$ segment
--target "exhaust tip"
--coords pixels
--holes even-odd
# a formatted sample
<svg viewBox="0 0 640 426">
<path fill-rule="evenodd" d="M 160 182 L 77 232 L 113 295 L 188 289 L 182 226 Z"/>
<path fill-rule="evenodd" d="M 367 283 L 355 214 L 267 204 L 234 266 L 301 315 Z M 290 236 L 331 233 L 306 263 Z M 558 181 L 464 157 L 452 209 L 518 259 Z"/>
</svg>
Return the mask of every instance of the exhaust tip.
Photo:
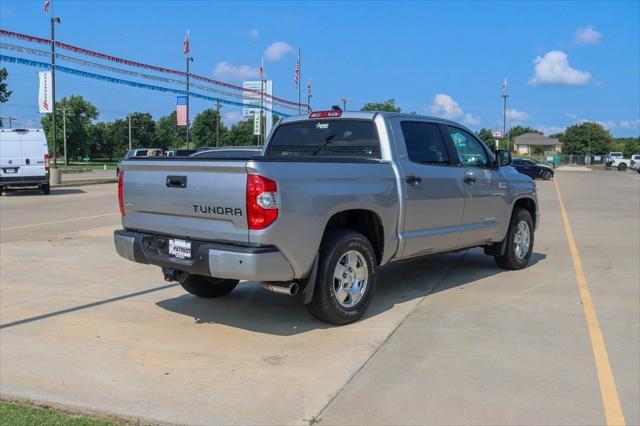
<svg viewBox="0 0 640 426">
<path fill-rule="evenodd" d="M 293 296 L 297 295 L 299 291 L 299 285 L 296 283 L 294 283 L 290 285 L 289 290 L 290 291 L 290 295 Z"/>
</svg>

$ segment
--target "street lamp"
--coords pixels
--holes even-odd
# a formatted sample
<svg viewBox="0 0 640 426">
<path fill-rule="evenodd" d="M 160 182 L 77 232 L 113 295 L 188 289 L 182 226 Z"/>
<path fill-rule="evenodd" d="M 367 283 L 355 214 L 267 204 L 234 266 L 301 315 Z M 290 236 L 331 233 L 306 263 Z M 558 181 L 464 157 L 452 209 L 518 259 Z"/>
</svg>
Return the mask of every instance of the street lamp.
<svg viewBox="0 0 640 426">
<path fill-rule="evenodd" d="M 55 39 L 55 23 L 61 24 L 61 18 L 52 16 L 50 19 L 51 21 L 51 62 L 52 84 L 51 92 L 52 94 L 52 127 L 53 129 L 52 134 L 53 156 L 54 162 L 53 169 L 57 168 L 57 160 L 56 137 L 56 101 L 55 86 L 56 88 L 55 79 L 55 48 L 56 44 Z"/>
<path fill-rule="evenodd" d="M 193 62 L 193 57 L 187 56 L 186 59 L 186 92 L 187 96 L 186 115 L 186 137 L 187 149 L 189 149 L 189 78 L 190 74 L 189 69 L 190 62 Z"/>
</svg>

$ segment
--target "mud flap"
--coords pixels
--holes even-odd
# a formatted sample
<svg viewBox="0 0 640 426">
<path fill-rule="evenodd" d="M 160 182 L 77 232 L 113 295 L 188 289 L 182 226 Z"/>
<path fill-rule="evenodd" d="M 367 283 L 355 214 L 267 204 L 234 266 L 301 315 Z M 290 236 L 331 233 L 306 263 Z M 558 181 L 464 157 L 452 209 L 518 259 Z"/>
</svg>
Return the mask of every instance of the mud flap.
<svg viewBox="0 0 640 426">
<path fill-rule="evenodd" d="M 319 254 L 316 254 L 311 271 L 309 275 L 306 280 L 307 281 L 305 285 L 303 290 L 304 300 L 304 304 L 310 304 L 313 298 L 316 281 L 317 275 L 317 271 L 319 259 Z"/>
</svg>

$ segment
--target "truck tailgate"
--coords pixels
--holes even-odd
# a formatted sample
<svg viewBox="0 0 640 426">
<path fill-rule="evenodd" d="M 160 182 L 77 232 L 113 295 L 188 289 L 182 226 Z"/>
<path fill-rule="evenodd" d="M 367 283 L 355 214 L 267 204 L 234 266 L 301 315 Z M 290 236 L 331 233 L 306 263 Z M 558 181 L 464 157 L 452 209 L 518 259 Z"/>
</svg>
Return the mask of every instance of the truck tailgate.
<svg viewBox="0 0 640 426">
<path fill-rule="evenodd" d="M 246 216 L 246 160 L 208 160 L 204 161 L 162 160 L 148 160 L 130 160 L 123 162 L 123 202 L 126 215 L 122 219 L 124 228 L 192 239 L 244 243 L 248 243 L 248 230 Z"/>
</svg>

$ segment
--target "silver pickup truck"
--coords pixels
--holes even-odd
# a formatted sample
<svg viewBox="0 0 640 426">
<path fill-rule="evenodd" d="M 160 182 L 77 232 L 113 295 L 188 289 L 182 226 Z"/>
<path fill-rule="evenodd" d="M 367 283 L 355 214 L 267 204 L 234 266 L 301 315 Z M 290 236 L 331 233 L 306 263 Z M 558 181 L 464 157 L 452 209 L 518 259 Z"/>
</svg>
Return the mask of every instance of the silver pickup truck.
<svg viewBox="0 0 640 426">
<path fill-rule="evenodd" d="M 188 292 L 206 299 L 230 294 L 240 280 L 259 281 L 265 289 L 289 295 L 300 295 L 314 317 L 333 324 L 345 324 L 361 318 L 373 298 L 379 266 L 399 260 L 480 246 L 505 269 L 520 269 L 528 266 L 539 216 L 535 182 L 509 166 L 512 156 L 506 151 L 492 151 L 467 128 L 445 119 L 395 113 L 330 110 L 282 119 L 275 127 L 262 151 L 232 157 L 142 158 L 123 161 L 118 190 L 123 229 L 115 231 L 115 248 L 122 257 L 136 262 L 161 266 L 166 280 L 179 282 Z"/>
</svg>

